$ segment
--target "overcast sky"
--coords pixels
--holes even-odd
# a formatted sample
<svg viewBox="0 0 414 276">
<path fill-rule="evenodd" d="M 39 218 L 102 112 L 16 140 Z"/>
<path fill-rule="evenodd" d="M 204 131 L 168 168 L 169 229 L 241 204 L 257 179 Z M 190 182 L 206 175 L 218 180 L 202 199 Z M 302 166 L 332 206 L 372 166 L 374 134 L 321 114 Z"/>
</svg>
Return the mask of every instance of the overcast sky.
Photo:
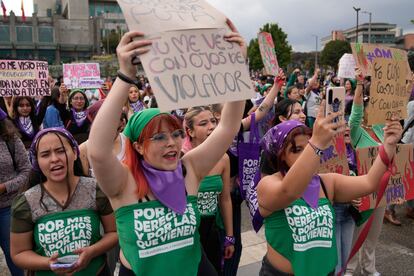
<svg viewBox="0 0 414 276">
<path fill-rule="evenodd" d="M 410 24 L 410 20 L 414 18 L 414 0 L 321 0 L 206 0 L 223 12 L 232 19 L 242 34 L 247 40 L 256 37 L 259 28 L 268 22 L 274 22 L 278 24 L 288 36 L 288 40 L 294 51 L 313 51 L 315 48 L 315 39 L 312 35 L 317 35 L 321 38 L 329 35 L 332 30 L 343 30 L 352 27 L 356 25 L 356 13 L 352 7 L 355 6 L 367 11 L 372 12 L 372 22 L 383 22 L 396 24 L 403 29 L 404 33 L 410 32 L 414 33 L 414 24 Z M 8 11 L 13 10 L 17 15 L 21 14 L 20 6 L 21 0 L 2 0 L 4 1 Z M 33 11 L 33 7 L 32 0 L 23 0 L 25 8 L 25 12 L 26 16 L 31 15 Z M 368 14 L 360 14 L 360 23 L 368 22 Z"/>
</svg>

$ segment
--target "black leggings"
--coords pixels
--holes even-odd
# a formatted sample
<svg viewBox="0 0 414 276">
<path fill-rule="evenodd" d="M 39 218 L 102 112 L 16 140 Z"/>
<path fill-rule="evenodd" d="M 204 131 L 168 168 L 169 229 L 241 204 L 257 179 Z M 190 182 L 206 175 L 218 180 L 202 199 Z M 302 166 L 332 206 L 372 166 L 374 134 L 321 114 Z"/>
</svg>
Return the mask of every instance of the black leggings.
<svg viewBox="0 0 414 276">
<path fill-rule="evenodd" d="M 219 229 L 216 224 L 216 216 L 209 216 L 207 217 L 202 217 L 199 229 L 201 245 L 207 258 L 214 267 L 218 274 L 221 275 L 221 271 L 222 253 L 221 246 L 220 233 Z"/>
<path fill-rule="evenodd" d="M 217 276 L 217 273 L 215 269 L 209 261 L 206 256 L 203 250 L 202 249 L 201 259 L 199 265 L 198 276 Z M 134 272 L 120 263 L 119 276 L 135 276 Z"/>
</svg>

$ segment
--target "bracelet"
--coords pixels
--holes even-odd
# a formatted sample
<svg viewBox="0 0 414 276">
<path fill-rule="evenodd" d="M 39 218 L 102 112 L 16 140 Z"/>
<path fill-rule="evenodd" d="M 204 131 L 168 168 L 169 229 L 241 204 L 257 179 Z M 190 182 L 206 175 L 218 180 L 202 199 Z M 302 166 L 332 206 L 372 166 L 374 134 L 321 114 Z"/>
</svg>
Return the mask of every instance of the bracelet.
<svg viewBox="0 0 414 276">
<path fill-rule="evenodd" d="M 138 86 L 139 82 L 137 79 L 134 80 L 130 78 L 124 74 L 120 71 L 118 69 L 117 73 L 117 77 L 121 80 L 125 82 L 133 85 Z"/>
<path fill-rule="evenodd" d="M 309 141 L 308 142 L 308 143 L 313 149 L 316 155 L 320 157 L 323 155 L 323 150 L 317 147 Z"/>
<path fill-rule="evenodd" d="M 235 244 L 235 240 L 236 241 L 234 236 L 225 236 L 224 245 L 226 247 L 230 246 Z"/>
</svg>

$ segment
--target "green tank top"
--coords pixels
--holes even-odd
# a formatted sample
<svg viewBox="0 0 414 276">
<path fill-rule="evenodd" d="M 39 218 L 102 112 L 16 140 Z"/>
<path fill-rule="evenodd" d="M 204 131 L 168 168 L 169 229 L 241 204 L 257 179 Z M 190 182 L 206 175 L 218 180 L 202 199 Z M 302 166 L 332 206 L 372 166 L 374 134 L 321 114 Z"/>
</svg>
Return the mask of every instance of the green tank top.
<svg viewBox="0 0 414 276">
<path fill-rule="evenodd" d="M 282 210 L 276 211 L 264 219 L 265 231 L 266 240 L 272 248 L 290 261 L 295 275 L 297 276 L 308 275 L 318 276 L 319 275 L 324 276 L 333 271 L 337 263 L 337 254 L 335 232 L 335 214 L 332 206 L 329 200 L 325 198 L 320 198 L 317 211 L 312 208 L 301 198 L 295 201 L 288 207 Z"/>
<path fill-rule="evenodd" d="M 197 206 L 197 196 L 187 196 L 187 207 L 183 215 L 178 214 L 166 207 L 156 200 L 124 206 L 115 211 L 116 221 L 119 240 L 120 245 L 125 257 L 131 266 L 134 273 L 139 276 L 156 276 L 160 275 L 181 276 L 193 276 L 197 275 L 198 267 L 201 257 L 200 239 L 198 229 L 200 222 L 200 215 Z"/>
<path fill-rule="evenodd" d="M 83 209 L 79 210 L 73 210 L 60 212 L 46 215 L 41 217 L 36 221 L 34 229 L 34 239 L 35 245 L 34 250 L 38 255 L 49 257 L 56 252 L 61 256 L 72 255 L 74 250 L 92 245 L 101 239 L 100 230 L 100 218 L 97 212 L 93 210 Z M 97 274 L 104 263 L 104 255 L 92 259 L 85 269 L 74 274 L 75 275 L 85 275 L 89 276 Z M 51 271 L 36 271 L 36 275 L 56 275 Z"/>
<path fill-rule="evenodd" d="M 201 181 L 198 193 L 198 197 L 197 202 L 198 208 L 202 217 L 207 216 L 215 216 L 217 212 L 218 208 L 218 196 L 222 191 L 223 187 L 223 183 L 221 175 L 211 175 L 207 176 Z"/>
</svg>

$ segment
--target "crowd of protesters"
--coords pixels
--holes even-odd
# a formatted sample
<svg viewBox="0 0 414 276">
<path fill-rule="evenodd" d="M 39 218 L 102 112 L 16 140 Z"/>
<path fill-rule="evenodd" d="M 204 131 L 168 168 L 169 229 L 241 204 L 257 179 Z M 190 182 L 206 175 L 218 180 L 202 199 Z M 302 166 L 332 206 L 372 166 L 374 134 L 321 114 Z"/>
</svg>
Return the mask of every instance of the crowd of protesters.
<svg viewBox="0 0 414 276">
<path fill-rule="evenodd" d="M 60 79 L 50 78 L 50 96 L 36 97 L 0 97 L 0 197 L 1 247 L 12 275 L 24 275 L 24 270 L 40 275 L 66 274 L 87 275 L 113 275 L 116 262 L 120 264 L 119 275 L 232 275 L 236 275 L 242 251 L 241 234 L 241 205 L 245 197 L 240 185 L 240 150 L 237 137 L 244 136 L 245 140 L 256 132 L 261 145 L 260 175 L 257 187 L 258 211 L 263 219 L 268 246 L 259 275 L 332 275 L 341 271 L 347 275 L 354 275 L 358 262 L 363 275 L 380 275 L 375 266 L 375 250 L 384 219 L 395 225 L 402 225 L 395 214 L 393 205 L 359 213 L 360 198 L 376 191 L 401 138 L 404 143 L 413 143 L 413 101 L 407 105 L 409 117 L 402 126 L 398 118 L 394 118 L 385 125 L 368 127 L 363 124 L 364 107 L 369 97 L 370 78 L 363 77 L 357 68 L 354 79 L 340 79 L 333 73 L 322 73 L 318 68 L 310 77 L 298 68 L 287 74 L 280 68 L 278 76 L 267 76 L 257 72 L 250 74 L 256 95 L 250 100 L 176 110 L 165 113 L 158 111 L 156 98 L 148 81 L 144 76 L 139 76 L 131 62 L 131 49 L 140 54 L 147 52 L 150 41 L 131 42 L 142 33 L 128 32 L 121 40 L 117 51 L 120 68 L 117 79 L 108 79 L 100 89 L 67 89 Z M 293 238 L 291 221 L 301 221 L 305 214 L 313 214 L 327 220 L 335 219 L 328 228 L 333 234 L 312 248 L 296 250 L 297 245 Z M 335 174 L 317 174 L 322 153 L 339 132 L 344 132 L 350 176 Z M 332 122 L 338 112 L 325 117 L 323 101 L 327 87 L 345 86 L 345 117 L 347 121 Z M 380 154 L 367 175 L 357 176 L 355 149 L 382 144 Z M 346 266 L 352 245 L 364 226 L 364 218 L 374 216 L 370 232 L 359 253 Z M 229 21 L 233 33 L 224 38 L 240 45 L 246 54 L 245 42 Z M 73 225 L 81 227 L 82 223 L 89 225 L 83 244 L 69 238 L 82 235 Z M 176 236 L 155 247 L 160 230 Z M 78 255 L 73 264 L 64 266 L 59 258 L 66 255 Z M 407 216 L 414 219 L 414 205 L 407 201 Z M 158 221 L 150 220 L 152 212 L 157 213 Z M 408 81 L 407 88 L 412 92 L 412 81 Z M 58 246 L 63 240 L 67 247 Z M 186 229 L 180 236 L 179 229 Z"/>
</svg>

